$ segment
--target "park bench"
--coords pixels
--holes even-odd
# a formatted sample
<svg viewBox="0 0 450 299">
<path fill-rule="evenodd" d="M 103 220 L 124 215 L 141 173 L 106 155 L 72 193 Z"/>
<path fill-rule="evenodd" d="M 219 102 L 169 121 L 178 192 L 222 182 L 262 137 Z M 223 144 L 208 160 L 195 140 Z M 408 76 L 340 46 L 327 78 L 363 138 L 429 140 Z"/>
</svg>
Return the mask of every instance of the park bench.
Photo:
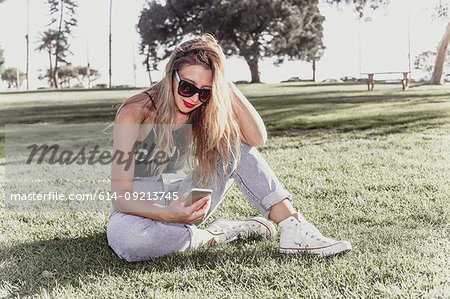
<svg viewBox="0 0 450 299">
<path fill-rule="evenodd" d="M 368 84 L 368 91 L 372 91 L 374 87 L 375 83 L 374 76 L 376 74 L 403 74 L 403 78 L 401 80 L 402 85 L 402 89 L 405 90 L 409 87 L 408 86 L 410 79 L 408 78 L 408 74 L 409 72 L 375 72 L 373 73 L 362 73 L 368 75 L 367 86 Z"/>
</svg>

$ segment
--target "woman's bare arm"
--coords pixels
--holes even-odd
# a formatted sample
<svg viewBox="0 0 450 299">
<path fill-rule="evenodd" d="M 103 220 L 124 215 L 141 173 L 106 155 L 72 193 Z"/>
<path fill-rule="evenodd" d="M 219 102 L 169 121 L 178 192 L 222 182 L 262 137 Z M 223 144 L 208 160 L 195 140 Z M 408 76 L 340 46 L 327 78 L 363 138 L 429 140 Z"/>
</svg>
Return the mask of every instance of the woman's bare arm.
<svg viewBox="0 0 450 299">
<path fill-rule="evenodd" d="M 113 141 L 114 139 L 113 150 L 113 154 L 122 153 L 123 156 L 122 161 L 129 161 L 126 163 L 119 163 L 117 158 L 113 161 L 111 173 L 111 190 L 115 197 L 117 198 L 114 203 L 115 208 L 119 211 L 144 217 L 150 218 L 156 220 L 163 220 L 163 208 L 148 201 L 126 201 L 125 193 L 133 193 L 133 188 L 134 168 L 135 168 L 133 148 L 134 144 L 139 138 L 139 126 L 137 123 L 139 110 L 136 104 L 130 104 L 123 108 L 116 117 L 114 125 L 114 130 Z"/>
<path fill-rule="evenodd" d="M 178 199 L 168 206 L 164 206 L 153 203 L 148 200 L 126 200 L 126 198 L 134 199 L 134 196 L 126 196 L 126 193 L 133 194 L 133 184 L 135 164 L 134 153 L 134 148 L 135 142 L 148 133 L 148 125 L 143 125 L 136 124 L 141 107 L 137 105 L 131 104 L 121 110 L 115 119 L 113 140 L 114 138 L 113 153 L 119 152 L 123 153 L 123 161 L 129 159 L 129 163 L 118 163 L 117 159 L 113 160 L 111 175 L 111 190 L 115 198 L 114 205 L 116 209 L 122 212 L 155 220 L 167 222 L 185 223 L 190 224 L 199 222 L 204 219 L 209 208 L 210 197 L 203 198 L 187 208 L 184 204 L 188 194 L 179 195 Z M 142 130 L 145 132 L 143 135 Z"/>
<path fill-rule="evenodd" d="M 260 115 L 252 105 L 247 99 L 233 83 L 230 83 L 230 87 L 232 91 L 233 97 L 233 110 L 235 117 L 240 129 L 241 136 L 241 140 L 246 143 L 252 146 L 260 146 L 264 145 L 267 139 L 267 132 L 263 121 Z"/>
</svg>

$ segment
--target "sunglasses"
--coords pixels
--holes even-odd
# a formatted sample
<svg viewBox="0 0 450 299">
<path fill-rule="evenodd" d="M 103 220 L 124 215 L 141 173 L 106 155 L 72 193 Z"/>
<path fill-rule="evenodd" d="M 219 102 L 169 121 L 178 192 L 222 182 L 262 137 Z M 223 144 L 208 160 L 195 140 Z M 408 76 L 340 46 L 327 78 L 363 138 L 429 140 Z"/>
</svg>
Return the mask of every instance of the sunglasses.
<svg viewBox="0 0 450 299">
<path fill-rule="evenodd" d="M 209 89 L 200 89 L 198 88 L 193 84 L 183 80 L 179 77 L 177 70 L 175 70 L 175 76 L 177 80 L 178 84 L 178 94 L 181 96 L 186 97 L 190 97 L 197 93 L 199 94 L 199 100 L 204 103 L 205 103 L 210 99 L 211 95 L 211 90 Z"/>
</svg>

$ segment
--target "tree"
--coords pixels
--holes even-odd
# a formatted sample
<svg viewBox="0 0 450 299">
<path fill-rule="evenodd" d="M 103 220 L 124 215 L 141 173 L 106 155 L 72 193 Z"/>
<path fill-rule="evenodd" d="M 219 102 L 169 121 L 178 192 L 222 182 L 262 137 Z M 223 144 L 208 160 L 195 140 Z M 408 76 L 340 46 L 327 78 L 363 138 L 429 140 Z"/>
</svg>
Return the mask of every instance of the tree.
<svg viewBox="0 0 450 299">
<path fill-rule="evenodd" d="M 83 81 L 87 80 L 88 81 L 88 85 L 89 87 L 91 83 L 99 78 L 100 78 L 100 73 L 95 69 L 81 66 L 77 66 L 79 67 L 76 67 L 78 75 L 78 79 L 80 82 Z"/>
<path fill-rule="evenodd" d="M 3 73 L 4 69 L 5 59 L 3 53 L 4 52 L 2 48 L 0 46 L 0 76 Z"/>
<path fill-rule="evenodd" d="M 41 51 L 47 51 L 49 59 L 49 68 L 50 72 L 49 81 L 51 87 L 56 86 L 54 83 L 54 74 L 53 61 L 56 59 L 58 62 L 68 64 L 67 58 L 68 54 L 73 54 L 69 50 L 69 45 L 67 41 L 67 36 L 63 35 L 58 40 L 58 32 L 52 29 L 48 29 L 48 30 L 40 34 L 38 42 L 39 44 L 36 50 Z M 58 56 L 55 55 L 55 50 L 58 42 L 60 51 Z"/>
<path fill-rule="evenodd" d="M 22 85 L 23 81 L 25 78 L 25 73 L 24 73 L 16 68 L 8 68 L 2 73 L 1 78 L 2 80 L 7 82 L 8 86 L 8 88 L 14 87 L 18 88 Z"/>
<path fill-rule="evenodd" d="M 58 74 L 59 74 L 60 86 L 71 87 L 70 81 L 73 79 L 78 79 L 78 72 L 77 68 L 73 68 L 71 65 L 67 65 L 60 68 Z"/>
<path fill-rule="evenodd" d="M 320 49 L 324 48 L 322 44 L 322 24 L 325 18 L 319 14 L 318 6 L 318 0 L 214 0 L 210 1 L 202 0 L 188 0 L 184 1 L 168 0 L 164 5 L 153 1 L 149 3 L 149 7 L 143 10 L 138 25 L 138 30 L 142 37 L 141 48 L 141 53 L 151 53 L 153 62 L 156 63 L 169 55 L 174 46 L 178 44 L 185 34 L 198 34 L 202 32 L 210 32 L 217 36 L 226 56 L 239 55 L 245 59 L 251 71 L 252 83 L 260 82 L 258 67 L 259 59 L 266 57 L 276 57 L 275 63 L 282 63 L 286 58 L 304 60 L 321 55 Z M 166 51 L 158 51 L 162 46 L 166 47 Z"/>
<path fill-rule="evenodd" d="M 415 69 L 417 69 L 421 70 L 429 75 L 431 75 L 435 67 L 436 56 L 436 52 L 430 51 L 425 51 L 416 56 L 414 63 Z M 447 51 L 447 59 L 446 58 L 447 63 L 447 67 L 450 67 L 450 61 L 448 57 L 450 57 L 450 51 Z"/>
<path fill-rule="evenodd" d="M 53 75 L 52 77 L 53 72 L 52 59 L 53 52 L 52 52 L 55 46 L 56 42 L 56 31 L 50 29 L 45 32 L 41 33 L 39 42 L 41 42 L 41 44 L 35 49 L 41 52 L 44 50 L 48 52 L 49 62 L 49 68 L 50 72 L 49 79 L 50 86 L 53 87 Z"/>
<path fill-rule="evenodd" d="M 58 80 L 58 86 L 63 87 L 71 87 L 71 80 L 76 79 L 79 81 L 79 67 L 73 67 L 69 64 L 59 68 L 58 75 L 59 73 Z M 53 72 L 49 69 L 47 69 L 45 75 L 41 75 L 38 77 L 41 81 L 42 80 L 46 78 L 50 81 L 52 81 Z"/>
<path fill-rule="evenodd" d="M 316 82 L 316 62 L 320 59 L 323 54 L 325 47 L 321 47 L 323 48 L 318 49 L 316 53 L 318 53 L 318 55 L 311 55 L 307 57 L 307 61 L 312 63 L 312 81 L 315 82 Z"/>
<path fill-rule="evenodd" d="M 436 58 L 435 62 L 432 76 L 429 84 L 435 84 L 439 85 L 444 83 L 443 78 L 443 71 L 446 58 L 447 50 L 449 45 L 450 39 L 450 22 L 448 22 L 443 36 L 438 46 Z M 448 10 L 449 12 L 450 1 L 444 1 L 440 0 L 438 5 L 435 9 L 435 13 L 434 18 L 437 19 L 448 20 Z"/>
<path fill-rule="evenodd" d="M 71 28 L 77 25 L 77 21 L 74 17 L 78 5 L 76 0 L 46 0 L 50 7 L 50 15 L 53 17 L 49 25 L 50 26 L 58 21 L 58 27 L 56 37 L 55 50 L 54 54 L 55 56 L 55 63 L 52 76 L 55 88 L 58 88 L 58 62 L 61 62 L 61 55 L 64 50 L 61 46 L 60 40 L 64 39 L 67 41 L 68 37 L 71 33 Z"/>
<path fill-rule="evenodd" d="M 446 55 L 450 40 L 450 21 L 447 26 L 444 34 L 439 44 L 438 48 L 432 76 L 430 81 L 429 84 L 432 84 L 439 85 L 444 83 L 443 78 L 443 73 Z"/>
<path fill-rule="evenodd" d="M 146 68 L 147 73 L 148 73 L 150 85 L 154 84 L 153 83 L 151 75 L 151 71 L 153 70 L 157 70 L 157 62 L 153 61 L 152 63 L 152 57 L 156 57 L 157 56 L 155 51 L 156 47 L 155 46 L 143 44 L 141 42 L 140 49 L 140 53 L 145 55 L 145 59 L 143 63 Z"/>
</svg>

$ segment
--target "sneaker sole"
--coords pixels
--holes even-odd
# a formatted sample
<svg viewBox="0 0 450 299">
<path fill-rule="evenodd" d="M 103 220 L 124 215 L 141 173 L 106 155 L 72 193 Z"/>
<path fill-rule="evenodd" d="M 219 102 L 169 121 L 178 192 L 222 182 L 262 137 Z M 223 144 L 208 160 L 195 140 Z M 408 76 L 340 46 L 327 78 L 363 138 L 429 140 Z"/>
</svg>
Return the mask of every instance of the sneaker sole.
<svg viewBox="0 0 450 299">
<path fill-rule="evenodd" d="M 241 221 L 252 221 L 256 222 L 266 229 L 265 232 L 259 232 L 255 235 L 263 237 L 265 239 L 275 239 L 276 235 L 276 229 L 272 222 L 265 219 L 266 218 L 260 217 L 254 217 Z M 233 237 L 219 243 L 229 243 L 234 241 L 240 238 L 241 239 L 246 239 L 250 236 L 241 236 L 237 235 Z M 216 234 L 207 229 L 205 229 L 215 237 L 218 237 L 224 234 L 222 233 Z M 222 219 L 218 218 L 220 219 L 215 219 L 212 223 L 224 221 L 230 221 L 227 219 Z"/>
<path fill-rule="evenodd" d="M 314 248 L 286 248 L 280 247 L 280 253 L 295 254 L 310 254 L 317 255 L 323 257 L 332 255 L 336 255 L 350 250 L 352 249 L 352 247 L 350 243 L 346 241 L 342 241 L 335 244 L 324 247 Z"/>
<path fill-rule="evenodd" d="M 276 229 L 272 222 L 262 217 L 254 217 L 250 218 L 243 221 L 254 221 L 260 224 L 267 229 L 267 232 L 262 234 L 265 239 L 275 239 L 276 235 Z"/>
</svg>

